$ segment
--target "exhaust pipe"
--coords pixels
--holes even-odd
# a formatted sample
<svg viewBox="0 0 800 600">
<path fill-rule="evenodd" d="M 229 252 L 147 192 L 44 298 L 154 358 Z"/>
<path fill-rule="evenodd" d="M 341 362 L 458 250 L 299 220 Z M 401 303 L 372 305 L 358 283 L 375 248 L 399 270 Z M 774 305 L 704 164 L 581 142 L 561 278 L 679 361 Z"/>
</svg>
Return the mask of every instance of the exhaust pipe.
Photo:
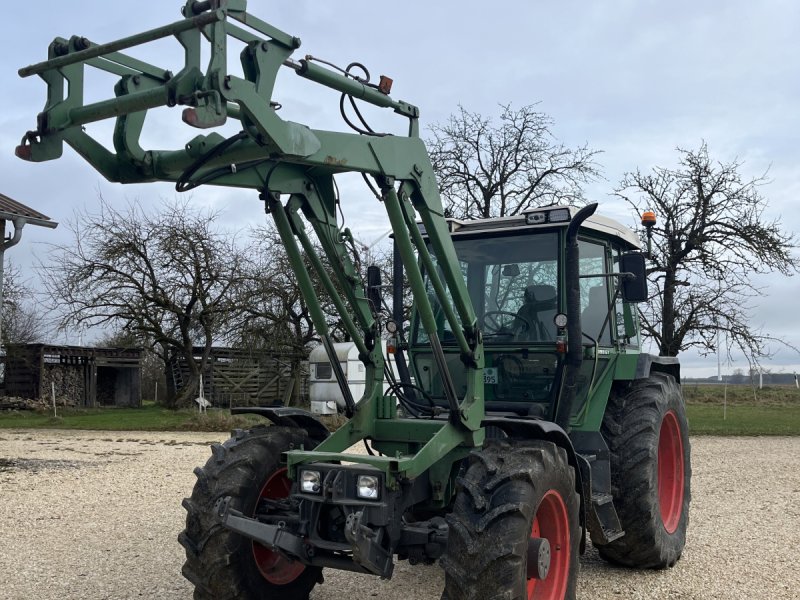
<svg viewBox="0 0 800 600">
<path fill-rule="evenodd" d="M 579 249 L 577 237 L 581 224 L 597 210 L 597 203 L 593 203 L 580 209 L 572 219 L 568 227 L 566 237 L 566 260 L 565 271 L 568 343 L 565 364 L 564 383 L 555 418 L 556 422 L 565 432 L 569 433 L 569 424 L 572 410 L 576 396 L 577 378 L 583 359 L 581 312 L 580 307 Z"/>
</svg>

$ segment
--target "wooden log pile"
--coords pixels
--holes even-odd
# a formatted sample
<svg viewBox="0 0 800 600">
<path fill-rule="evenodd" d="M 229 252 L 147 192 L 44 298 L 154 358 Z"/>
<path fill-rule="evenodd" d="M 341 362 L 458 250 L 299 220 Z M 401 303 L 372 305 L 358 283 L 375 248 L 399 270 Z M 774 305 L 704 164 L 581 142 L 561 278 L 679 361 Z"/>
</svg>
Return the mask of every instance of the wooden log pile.
<svg viewBox="0 0 800 600">
<path fill-rule="evenodd" d="M 45 410 L 52 407 L 52 402 L 41 398 L 34 399 L 11 396 L 0 396 L 0 411 L 7 410 Z"/>
<path fill-rule="evenodd" d="M 41 394 L 47 405 L 52 405 L 52 391 L 54 383 L 56 405 L 74 407 L 82 405 L 85 397 L 85 384 L 83 368 L 76 368 L 71 365 L 45 364 L 41 374 Z"/>
</svg>

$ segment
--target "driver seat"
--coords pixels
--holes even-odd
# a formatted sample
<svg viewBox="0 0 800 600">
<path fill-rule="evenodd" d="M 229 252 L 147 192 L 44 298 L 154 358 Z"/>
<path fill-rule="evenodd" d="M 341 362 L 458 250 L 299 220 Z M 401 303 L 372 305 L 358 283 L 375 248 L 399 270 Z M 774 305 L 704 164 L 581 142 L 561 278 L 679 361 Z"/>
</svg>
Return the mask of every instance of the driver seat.
<svg viewBox="0 0 800 600">
<path fill-rule="evenodd" d="M 527 285 L 524 294 L 524 302 L 518 311 L 512 327 L 517 341 L 546 341 L 554 339 L 552 331 L 552 324 L 557 308 L 557 294 L 554 286 L 539 284 Z"/>
</svg>

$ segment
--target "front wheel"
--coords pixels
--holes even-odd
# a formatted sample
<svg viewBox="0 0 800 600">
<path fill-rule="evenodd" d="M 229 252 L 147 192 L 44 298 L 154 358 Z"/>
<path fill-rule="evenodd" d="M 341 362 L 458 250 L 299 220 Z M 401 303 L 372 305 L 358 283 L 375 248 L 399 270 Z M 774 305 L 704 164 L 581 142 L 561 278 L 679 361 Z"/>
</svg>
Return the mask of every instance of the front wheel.
<svg viewBox="0 0 800 600">
<path fill-rule="evenodd" d="M 195 586 L 194 600 L 307 600 L 311 590 L 322 578 L 321 569 L 293 561 L 220 525 L 214 507 L 219 500 L 231 496 L 230 506 L 247 515 L 254 515 L 261 500 L 276 500 L 288 497 L 292 484 L 279 460 L 282 452 L 314 445 L 303 430 L 272 426 L 260 426 L 247 431 L 238 431 L 223 444 L 212 446 L 212 456 L 203 468 L 196 469 L 197 481 L 191 496 L 183 501 L 187 511 L 186 528 L 178 539 L 187 552 L 182 574 Z"/>
<path fill-rule="evenodd" d="M 458 479 L 458 490 L 452 511 L 447 518 L 449 530 L 447 551 L 441 560 L 445 573 L 445 589 L 442 598 L 447 600 L 574 600 L 579 564 L 580 525 L 579 520 L 579 498 L 575 486 L 575 472 L 568 463 L 566 451 L 549 442 L 537 441 L 515 442 L 492 440 L 471 455 L 471 462 L 463 476 Z"/>
<path fill-rule="evenodd" d="M 673 377 L 663 373 L 653 373 L 646 379 L 635 381 L 625 393 L 613 396 L 609 401 L 601 431 L 609 447 L 614 502 L 625 535 L 607 545 L 597 546 L 601 557 L 616 564 L 639 568 L 665 568 L 673 566 L 681 556 L 685 544 L 689 515 L 691 469 L 688 427 L 681 390 Z"/>
</svg>

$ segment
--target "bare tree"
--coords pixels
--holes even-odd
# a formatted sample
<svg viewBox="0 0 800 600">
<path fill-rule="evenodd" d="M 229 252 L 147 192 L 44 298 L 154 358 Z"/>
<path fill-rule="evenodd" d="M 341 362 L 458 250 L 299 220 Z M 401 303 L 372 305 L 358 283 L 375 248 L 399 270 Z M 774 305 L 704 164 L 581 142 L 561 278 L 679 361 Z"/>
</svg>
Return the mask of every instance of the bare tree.
<svg viewBox="0 0 800 600">
<path fill-rule="evenodd" d="M 242 253 L 231 237 L 214 227 L 217 216 L 190 209 L 186 202 L 166 203 L 160 213 L 145 211 L 139 203 L 131 203 L 124 212 L 116 210 L 101 198 L 101 208 L 98 214 L 81 213 L 70 227 L 74 237 L 73 242 L 52 248 L 50 266 L 42 269 L 46 287 L 60 310 L 60 326 L 97 325 L 121 329 L 141 340 L 147 340 L 165 364 L 177 357 L 185 360 L 190 372 L 190 380 L 170 402 L 177 406 L 188 404 L 196 391 L 200 373 L 205 367 L 216 338 L 222 335 L 239 310 L 236 300 L 236 289 L 241 283 Z M 199 358 L 193 354 L 194 345 L 203 349 Z"/>
<path fill-rule="evenodd" d="M 37 307 L 35 293 L 23 279 L 20 270 L 7 261 L 5 269 L 2 320 L 2 345 L 13 344 L 28 344 L 42 341 L 44 326 L 44 317 Z"/>
<path fill-rule="evenodd" d="M 249 256 L 244 268 L 244 284 L 240 301 L 243 311 L 237 326 L 243 338 L 250 338 L 260 347 L 272 349 L 288 349 L 305 353 L 309 344 L 319 341 L 308 306 L 301 292 L 284 247 L 274 226 L 268 224 L 257 228 L 250 233 L 253 242 L 248 251 Z M 315 290 L 325 306 L 327 297 L 319 284 Z M 317 277 L 309 263 L 308 270 L 315 282 Z"/>
<path fill-rule="evenodd" d="M 767 201 L 759 190 L 768 182 L 765 175 L 747 179 L 740 173 L 743 164 L 737 160 L 725 163 L 710 159 L 707 146 L 704 142 L 697 150 L 678 149 L 680 158 L 677 168 L 655 167 L 649 174 L 638 171 L 625 175 L 615 192 L 640 214 L 649 208 L 657 214 L 658 224 L 653 230 L 653 254 L 648 273 L 651 284 L 651 300 L 641 308 L 644 332 L 657 343 L 661 355 L 674 356 L 685 349 L 694 348 L 702 352 L 717 351 L 718 332 L 727 333 L 730 347 L 739 347 L 752 363 L 768 353 L 768 342 L 775 339 L 751 324 L 751 299 L 762 295 L 762 290 L 753 282 L 752 275 L 776 272 L 788 276 L 796 272 L 799 260 L 792 253 L 795 241 L 793 235 L 782 231 L 779 222 L 764 217 Z"/>
<path fill-rule="evenodd" d="M 597 152 L 585 146 L 569 148 L 557 141 L 551 131 L 554 122 L 549 116 L 536 110 L 534 104 L 514 110 L 509 104 L 501 108 L 499 124 L 488 118 L 461 107 L 445 124 L 431 126 L 432 137 L 427 143 L 447 212 L 450 216 L 466 219 L 516 215 L 529 208 L 561 202 L 572 204 L 582 198 L 581 185 L 600 176 L 594 159 Z"/>
<path fill-rule="evenodd" d="M 251 230 L 251 241 L 247 253 L 248 257 L 243 266 L 243 284 L 240 289 L 238 303 L 242 310 L 233 325 L 231 333 L 236 345 L 255 351 L 265 351 L 286 357 L 290 362 L 292 377 L 296 379 L 301 369 L 301 362 L 307 357 L 312 345 L 319 341 L 318 333 L 312 320 L 309 307 L 301 292 L 299 284 L 277 230 L 270 223 Z M 334 339 L 342 340 L 337 318 L 328 296 L 309 261 L 306 267 L 315 285 L 315 290 L 332 331 Z M 295 386 L 292 404 L 299 403 L 299 386 Z"/>
<path fill-rule="evenodd" d="M 244 335 L 268 336 L 271 344 L 307 351 L 310 345 L 320 342 L 319 334 L 312 321 L 309 308 L 301 293 L 299 284 L 279 235 L 272 223 L 253 229 L 251 235 L 253 243 L 248 249 L 248 259 L 245 269 L 245 286 L 240 302 L 243 309 L 243 317 L 237 325 Z M 349 341 L 349 337 L 336 308 L 309 260 L 306 260 L 306 269 L 309 274 L 333 341 Z M 350 248 L 350 254 L 355 268 L 359 271 L 362 282 L 366 282 L 368 265 L 376 264 L 382 269 L 384 282 L 391 280 L 391 255 L 378 249 L 368 248 L 356 242 Z M 311 241 L 323 265 L 330 272 L 328 259 L 317 242 Z M 343 301 L 345 297 L 335 277 L 330 276 L 338 291 Z"/>
</svg>

